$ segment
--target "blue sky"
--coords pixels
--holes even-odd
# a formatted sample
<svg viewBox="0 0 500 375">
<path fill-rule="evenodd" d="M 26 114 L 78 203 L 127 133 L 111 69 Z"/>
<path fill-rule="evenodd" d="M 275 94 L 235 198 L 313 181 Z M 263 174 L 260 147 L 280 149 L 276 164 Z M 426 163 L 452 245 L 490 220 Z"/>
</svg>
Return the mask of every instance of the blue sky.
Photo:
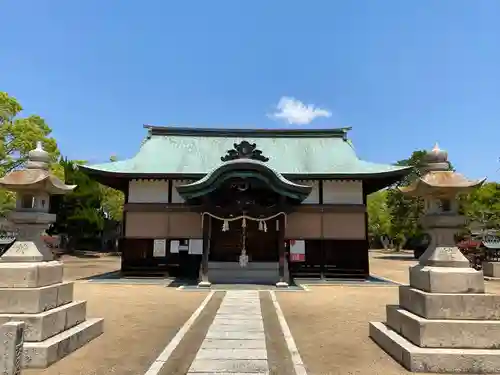
<svg viewBox="0 0 500 375">
<path fill-rule="evenodd" d="M 27 112 L 42 115 L 52 127 L 63 153 L 69 157 L 99 162 L 114 154 L 123 159 L 135 155 L 145 132 L 141 124 L 225 127 L 307 127 L 318 128 L 352 126 L 351 136 L 359 157 L 373 162 L 390 163 L 409 156 L 414 149 L 431 148 L 436 141 L 448 151 L 455 168 L 470 176 L 499 180 L 500 99 L 500 1 L 494 0 L 320 0 L 252 0 L 177 1 L 85 0 L 3 0 L 1 9 L 3 34 L 0 52 L 0 89 L 18 98 Z M 298 101 L 313 106 L 319 113 L 301 108 Z"/>
</svg>

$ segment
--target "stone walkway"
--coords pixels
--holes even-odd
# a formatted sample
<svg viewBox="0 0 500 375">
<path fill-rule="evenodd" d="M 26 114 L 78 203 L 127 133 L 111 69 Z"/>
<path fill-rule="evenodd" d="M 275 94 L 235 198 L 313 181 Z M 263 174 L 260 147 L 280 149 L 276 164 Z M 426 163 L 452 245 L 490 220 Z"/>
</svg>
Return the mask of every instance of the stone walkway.
<svg viewBox="0 0 500 375">
<path fill-rule="evenodd" d="M 234 375 L 247 373 L 260 374 L 266 374 L 269 370 L 263 322 L 258 291 L 228 291 L 225 296 L 204 340 L 189 370 L 188 375 L 230 374 Z"/>
</svg>

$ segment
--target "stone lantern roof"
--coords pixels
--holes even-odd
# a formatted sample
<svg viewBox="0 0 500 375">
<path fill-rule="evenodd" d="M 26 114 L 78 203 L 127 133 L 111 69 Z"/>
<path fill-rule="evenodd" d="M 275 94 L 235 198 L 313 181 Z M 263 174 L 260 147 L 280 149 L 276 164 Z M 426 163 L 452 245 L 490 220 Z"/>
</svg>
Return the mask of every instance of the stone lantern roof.
<svg viewBox="0 0 500 375">
<path fill-rule="evenodd" d="M 49 171 L 50 156 L 42 147 L 41 142 L 37 142 L 37 147 L 28 153 L 28 160 L 26 165 L 26 169 L 12 171 L 2 178 L 0 178 L 0 187 L 13 191 L 44 191 L 52 195 L 59 195 L 67 193 L 75 189 L 76 185 L 67 185 Z"/>
<path fill-rule="evenodd" d="M 408 195 L 415 196 L 442 195 L 460 193 L 470 191 L 484 183 L 486 179 L 474 180 L 470 180 L 463 175 L 453 171 L 449 171 L 448 153 L 442 149 L 436 144 L 432 150 L 428 151 L 424 157 L 426 164 L 422 169 L 425 174 L 408 186 L 399 188 L 401 192 Z"/>
</svg>

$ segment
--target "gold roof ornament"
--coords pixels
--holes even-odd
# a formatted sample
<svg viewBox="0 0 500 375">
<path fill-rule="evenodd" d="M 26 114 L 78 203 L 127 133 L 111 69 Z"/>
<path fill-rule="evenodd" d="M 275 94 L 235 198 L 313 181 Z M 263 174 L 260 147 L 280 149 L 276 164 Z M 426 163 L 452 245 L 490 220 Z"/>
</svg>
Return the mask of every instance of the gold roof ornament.
<svg viewBox="0 0 500 375">
<path fill-rule="evenodd" d="M 41 142 L 37 142 L 37 147 L 28 153 L 28 159 L 25 169 L 12 171 L 0 179 L 0 187 L 13 191 L 44 191 L 52 195 L 59 195 L 68 193 L 75 189 L 77 185 L 67 185 L 49 171 L 50 161 L 50 156 L 43 148 Z"/>
</svg>

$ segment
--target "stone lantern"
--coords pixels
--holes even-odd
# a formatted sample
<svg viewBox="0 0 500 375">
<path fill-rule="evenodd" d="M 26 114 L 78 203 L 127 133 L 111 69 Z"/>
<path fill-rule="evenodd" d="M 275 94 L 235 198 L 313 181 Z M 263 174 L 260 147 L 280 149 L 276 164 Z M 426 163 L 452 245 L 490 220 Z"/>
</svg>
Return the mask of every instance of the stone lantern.
<svg viewBox="0 0 500 375">
<path fill-rule="evenodd" d="M 448 156 L 446 151 L 439 149 L 437 143 L 434 148 L 425 155 L 426 164 L 422 170 L 423 176 L 407 187 L 399 188 L 404 195 L 421 197 L 424 201 L 424 211 L 420 221 L 424 229 L 431 237 L 431 241 L 427 249 L 419 259 L 419 264 L 425 266 L 448 267 L 469 267 L 469 261 L 461 252 L 456 245 L 455 236 L 466 224 L 466 218 L 459 214 L 458 194 L 467 193 L 480 186 L 485 180 L 470 180 L 458 173 L 449 170 Z"/>
<path fill-rule="evenodd" d="M 49 261 L 53 260 L 52 252 L 47 247 L 41 237 L 42 232 L 48 228 L 56 219 L 56 215 L 49 213 L 50 195 L 62 195 L 70 192 L 77 186 L 65 184 L 49 172 L 49 155 L 42 147 L 41 142 L 37 142 L 37 148 L 29 152 L 26 169 L 14 171 L 0 179 L 0 187 L 16 193 L 16 207 L 8 216 L 9 221 L 17 228 L 18 233 L 17 240 L 0 259 L 1 262 L 32 261 Z"/>
<path fill-rule="evenodd" d="M 442 373 L 500 373 L 500 307 L 500 295 L 486 294 L 483 272 L 471 268 L 467 259 L 456 246 L 454 236 L 465 223 L 465 218 L 458 213 L 457 194 L 468 192 L 482 184 L 484 180 L 473 181 L 456 172 L 448 171 L 447 153 L 436 146 L 426 154 L 426 163 L 422 176 L 409 186 L 401 189 L 404 194 L 422 197 L 424 201 L 424 212 L 421 218 L 422 225 L 432 238 L 429 246 L 415 266 L 410 267 L 409 273 L 410 285 L 399 287 L 399 305 L 388 305 L 386 309 L 387 318 L 385 323 L 370 322 L 370 337 L 404 367 L 413 372 Z"/>
<path fill-rule="evenodd" d="M 49 172 L 49 156 L 39 141 L 36 148 L 29 152 L 26 169 L 13 171 L 0 179 L 0 187 L 16 192 L 17 196 L 16 207 L 7 218 L 18 228 L 18 235 L 15 242 L 0 258 L 0 324 L 12 321 L 24 321 L 26 325 L 22 361 L 23 367 L 45 368 L 103 333 L 103 319 L 86 319 L 86 301 L 73 301 L 73 282 L 63 282 L 63 263 L 53 260 L 52 252 L 41 239 L 42 232 L 56 219 L 56 215 L 49 213 L 50 195 L 70 193 L 76 186 L 65 184 Z"/>
</svg>

